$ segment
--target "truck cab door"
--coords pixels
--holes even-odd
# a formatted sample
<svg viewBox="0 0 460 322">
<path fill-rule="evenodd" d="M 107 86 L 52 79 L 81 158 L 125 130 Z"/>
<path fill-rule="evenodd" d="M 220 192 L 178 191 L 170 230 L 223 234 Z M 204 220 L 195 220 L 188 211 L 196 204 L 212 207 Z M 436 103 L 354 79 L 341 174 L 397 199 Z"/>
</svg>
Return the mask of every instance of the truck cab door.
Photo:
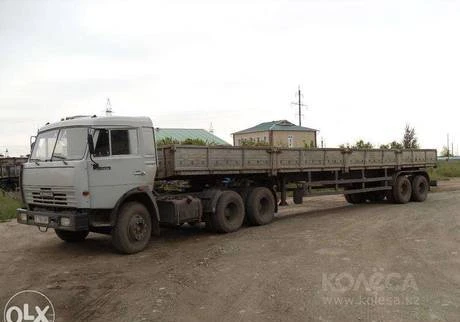
<svg viewBox="0 0 460 322">
<path fill-rule="evenodd" d="M 149 178 L 140 146 L 139 129 L 127 128 L 129 129 L 117 128 L 103 128 L 95 130 L 94 136 L 94 152 L 93 159 L 97 166 L 91 165 L 88 168 L 90 196 L 91 196 L 91 208 L 101 208 L 110 209 L 114 207 L 116 203 L 123 194 L 138 187 L 152 184 L 152 178 Z"/>
</svg>

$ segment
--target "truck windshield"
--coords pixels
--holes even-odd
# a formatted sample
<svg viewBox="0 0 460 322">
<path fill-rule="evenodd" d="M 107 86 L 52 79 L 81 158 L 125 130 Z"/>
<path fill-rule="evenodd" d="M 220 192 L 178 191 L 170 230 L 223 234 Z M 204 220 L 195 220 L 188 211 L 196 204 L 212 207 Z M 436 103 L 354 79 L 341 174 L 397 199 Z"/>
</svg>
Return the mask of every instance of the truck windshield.
<svg viewBox="0 0 460 322">
<path fill-rule="evenodd" d="M 83 158 L 86 148 L 86 140 L 87 128 L 77 127 L 73 128 L 65 128 L 48 131 L 40 133 L 37 138 L 31 156 L 31 160 L 43 161 L 60 160 L 78 160 Z"/>
</svg>

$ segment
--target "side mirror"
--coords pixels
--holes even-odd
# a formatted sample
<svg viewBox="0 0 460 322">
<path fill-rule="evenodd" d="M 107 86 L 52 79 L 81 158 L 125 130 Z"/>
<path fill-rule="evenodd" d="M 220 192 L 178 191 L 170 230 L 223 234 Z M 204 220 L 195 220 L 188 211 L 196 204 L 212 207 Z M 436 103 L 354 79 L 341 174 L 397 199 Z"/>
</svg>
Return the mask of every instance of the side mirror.
<svg viewBox="0 0 460 322">
<path fill-rule="evenodd" d="M 88 133 L 87 140 L 90 154 L 93 155 L 94 155 L 95 151 L 93 137 L 92 135 Z"/>
</svg>

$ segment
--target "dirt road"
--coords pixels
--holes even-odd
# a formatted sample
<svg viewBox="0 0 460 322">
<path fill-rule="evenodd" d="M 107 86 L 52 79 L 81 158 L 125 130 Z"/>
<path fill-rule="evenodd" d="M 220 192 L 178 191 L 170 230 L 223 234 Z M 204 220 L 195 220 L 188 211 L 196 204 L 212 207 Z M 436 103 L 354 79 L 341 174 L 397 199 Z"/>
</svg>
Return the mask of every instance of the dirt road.
<svg viewBox="0 0 460 322">
<path fill-rule="evenodd" d="M 11 222 L 0 224 L 0 300 L 1 310 L 10 296 L 26 288 L 41 291 L 51 299 L 56 309 L 57 321 L 319 321 L 460 321 L 460 190 L 431 193 L 426 203 L 349 205 L 339 196 L 306 199 L 304 206 L 283 209 L 274 223 L 261 227 L 248 227 L 229 235 L 214 235 L 197 228 L 188 227 L 163 231 L 163 237 L 152 240 L 147 251 L 129 256 L 113 253 L 109 236 L 91 234 L 84 244 L 66 244 L 55 237 L 54 232 L 40 233 L 33 227 L 24 226 Z"/>
</svg>

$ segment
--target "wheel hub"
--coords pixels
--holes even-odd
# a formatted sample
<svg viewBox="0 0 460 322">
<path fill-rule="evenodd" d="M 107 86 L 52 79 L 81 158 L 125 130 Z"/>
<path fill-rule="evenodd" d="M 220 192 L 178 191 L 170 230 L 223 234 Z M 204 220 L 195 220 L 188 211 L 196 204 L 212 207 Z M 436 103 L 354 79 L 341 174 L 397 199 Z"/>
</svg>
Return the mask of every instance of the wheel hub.
<svg viewBox="0 0 460 322">
<path fill-rule="evenodd" d="M 129 234 L 132 240 L 134 240 L 139 241 L 144 239 L 147 230 L 147 226 L 146 222 L 143 217 L 137 214 L 131 218 L 129 226 Z"/>
</svg>

